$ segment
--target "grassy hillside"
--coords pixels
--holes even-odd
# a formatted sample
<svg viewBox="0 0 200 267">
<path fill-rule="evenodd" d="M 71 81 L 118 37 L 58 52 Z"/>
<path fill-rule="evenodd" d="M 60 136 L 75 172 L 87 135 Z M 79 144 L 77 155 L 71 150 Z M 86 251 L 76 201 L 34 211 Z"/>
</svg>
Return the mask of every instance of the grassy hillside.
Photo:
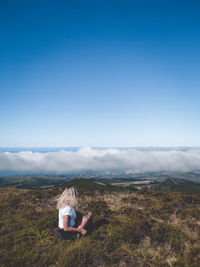
<svg viewBox="0 0 200 267">
<path fill-rule="evenodd" d="M 51 187 L 53 187 L 64 182 L 62 177 L 58 177 L 51 175 L 17 175 L 15 176 L 1 177 L 0 180 L 0 187 L 10 187 L 22 189 L 35 189 L 42 188 L 40 189 Z"/>
<path fill-rule="evenodd" d="M 87 236 L 75 241 L 67 241 L 60 238 L 57 231 L 57 213 L 54 200 L 55 196 L 62 192 L 63 188 L 40 190 L 34 190 L 7 188 L 0 188 L 0 209 L 1 213 L 0 222 L 0 266 L 7 266 L 103 266 L 142 266 L 146 267 L 173 266 L 191 266 L 195 267 L 199 266 L 200 258 L 200 194 L 164 192 L 148 190 L 146 189 L 134 192 L 128 191 L 120 192 L 103 190 L 98 183 L 94 190 L 89 188 L 81 181 L 70 182 L 79 186 L 80 196 L 79 204 L 77 211 L 84 212 L 91 210 L 93 214 L 93 225 L 90 229 L 91 233 Z M 93 185 L 87 183 L 89 187 Z"/>
<path fill-rule="evenodd" d="M 166 180 L 161 182 L 157 184 L 152 185 L 152 189 L 157 190 L 159 190 L 167 192 L 187 192 L 196 193 L 200 193 L 200 184 L 198 183 L 191 182 L 182 180 L 179 181 L 178 179 L 176 180 L 170 179 L 166 179 Z"/>
<path fill-rule="evenodd" d="M 83 194 L 85 190 L 86 192 L 90 191 L 92 192 L 94 191 L 98 191 L 102 192 L 107 191 L 127 191 L 135 191 L 135 189 L 131 187 L 127 188 L 121 187 L 112 186 L 112 185 L 99 182 L 90 180 L 88 179 L 73 179 L 75 180 L 65 182 L 61 187 L 63 189 L 70 186 L 75 185 L 79 191 L 83 192 Z"/>
<path fill-rule="evenodd" d="M 83 190 L 87 189 L 85 190 L 95 191 L 93 190 L 103 191 L 107 190 L 108 191 L 118 191 L 125 190 L 127 189 L 120 188 L 116 188 L 116 186 L 113 186 L 108 183 L 104 183 L 101 179 L 93 179 L 81 178 L 75 179 L 71 182 L 73 176 L 67 175 L 69 176 L 62 176 L 60 175 L 56 177 L 53 175 L 16 175 L 18 176 L 5 177 L 1 177 L 0 180 L 0 187 L 9 187 L 21 189 L 41 189 L 56 188 L 60 187 L 64 188 L 71 185 L 76 185 L 78 189 Z M 130 190 L 134 190 L 134 188 L 130 188 Z"/>
</svg>

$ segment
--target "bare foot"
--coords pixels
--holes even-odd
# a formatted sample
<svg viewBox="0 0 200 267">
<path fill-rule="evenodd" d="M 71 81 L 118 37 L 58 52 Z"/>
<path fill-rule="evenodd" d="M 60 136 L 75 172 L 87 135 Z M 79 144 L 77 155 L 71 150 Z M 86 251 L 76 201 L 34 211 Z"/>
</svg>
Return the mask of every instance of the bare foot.
<svg viewBox="0 0 200 267">
<path fill-rule="evenodd" d="M 79 232 L 76 237 L 79 238 L 81 237 L 81 234 Z"/>
</svg>

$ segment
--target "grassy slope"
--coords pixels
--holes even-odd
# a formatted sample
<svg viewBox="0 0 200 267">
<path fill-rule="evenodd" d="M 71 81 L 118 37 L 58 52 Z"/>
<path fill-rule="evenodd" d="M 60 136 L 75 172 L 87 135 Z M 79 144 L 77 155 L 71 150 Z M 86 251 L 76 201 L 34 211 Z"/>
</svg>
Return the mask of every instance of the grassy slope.
<svg viewBox="0 0 200 267">
<path fill-rule="evenodd" d="M 57 213 L 53 199 L 57 194 L 61 192 L 63 188 L 44 190 L 26 190 L 10 188 L 0 188 L 0 211 L 3 216 L 0 217 L 0 265 L 5 266 L 100 266 L 191 266 L 199 266 L 200 258 L 200 195 L 185 193 L 171 193 L 147 190 L 135 192 L 116 192 L 98 191 L 97 187 L 91 181 L 87 184 L 89 191 L 85 185 L 81 186 L 82 181 L 74 181 L 81 191 L 80 198 L 80 205 L 77 210 L 83 212 L 90 210 L 93 212 L 93 227 L 90 235 L 75 241 L 67 241 L 60 238 L 56 230 L 57 222 Z M 91 190 L 93 186 L 97 191 Z"/>
<path fill-rule="evenodd" d="M 107 190 L 108 191 L 117 191 L 126 190 L 128 189 L 117 188 L 107 183 L 100 184 L 103 182 L 100 180 L 97 181 L 93 180 L 84 178 L 74 179 L 72 181 L 65 176 L 64 177 L 58 176 L 55 180 L 55 176 L 41 175 L 27 175 L 25 176 L 21 176 L 5 177 L 0 179 L 0 187 L 9 187 L 21 189 L 46 189 L 50 187 L 55 188 L 62 186 L 63 189 L 67 186 L 76 185 L 78 189 L 83 190 L 89 190 L 93 191 L 94 190 L 103 191 Z M 130 190 L 134 190 L 134 188 L 130 188 Z M 101 181 L 101 183 L 98 182 Z"/>
<path fill-rule="evenodd" d="M 159 190 L 169 192 L 187 192 L 196 193 L 200 193 L 200 184 L 192 182 L 186 181 L 177 182 L 171 179 L 166 179 L 166 180 L 154 185 L 152 185 L 152 189 L 157 190 Z"/>
<path fill-rule="evenodd" d="M 22 188 L 28 189 L 33 188 L 31 189 L 38 188 L 45 186 L 52 186 L 59 182 L 57 179 L 48 178 L 48 176 L 43 176 L 43 177 L 32 175 L 34 176 L 29 175 L 31 176 L 26 175 L 28 176 L 23 176 L 5 177 L 0 179 L 0 186 L 3 187 L 10 187 L 24 189 Z"/>
<path fill-rule="evenodd" d="M 103 184 L 105 185 L 100 184 L 97 182 L 92 181 L 88 179 L 84 179 L 85 178 L 81 179 L 73 179 L 75 180 L 65 182 L 61 187 L 62 188 L 68 187 L 74 185 L 76 186 L 78 190 L 82 192 L 87 191 L 97 191 L 101 192 L 108 191 L 131 191 L 135 191 L 135 189 L 131 187 L 130 188 L 126 188 L 113 186 L 109 184 Z"/>
</svg>

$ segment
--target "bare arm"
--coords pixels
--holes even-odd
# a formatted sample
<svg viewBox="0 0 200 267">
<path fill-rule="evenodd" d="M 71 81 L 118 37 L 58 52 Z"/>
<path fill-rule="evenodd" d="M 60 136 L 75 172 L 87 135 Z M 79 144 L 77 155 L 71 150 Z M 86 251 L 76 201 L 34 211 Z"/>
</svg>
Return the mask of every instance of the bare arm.
<svg viewBox="0 0 200 267">
<path fill-rule="evenodd" d="M 70 216 L 69 215 L 65 215 L 63 219 L 63 221 L 64 231 L 68 231 L 72 232 L 70 231 L 77 232 L 82 232 L 80 233 L 84 235 L 85 234 L 86 234 L 87 231 L 85 229 L 81 228 L 69 227 Z"/>
</svg>

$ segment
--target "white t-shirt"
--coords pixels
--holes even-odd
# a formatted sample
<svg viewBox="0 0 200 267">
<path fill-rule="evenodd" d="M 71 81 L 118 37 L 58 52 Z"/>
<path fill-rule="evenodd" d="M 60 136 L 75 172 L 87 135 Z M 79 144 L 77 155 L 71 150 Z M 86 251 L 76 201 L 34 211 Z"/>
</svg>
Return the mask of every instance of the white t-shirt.
<svg viewBox="0 0 200 267">
<path fill-rule="evenodd" d="M 63 221 L 65 215 L 69 215 L 70 217 L 69 227 L 73 227 L 75 224 L 76 213 L 74 208 L 70 206 L 66 206 L 63 208 L 59 209 L 59 213 L 58 218 L 59 216 L 59 222 L 58 224 L 59 228 L 64 228 Z"/>
</svg>

